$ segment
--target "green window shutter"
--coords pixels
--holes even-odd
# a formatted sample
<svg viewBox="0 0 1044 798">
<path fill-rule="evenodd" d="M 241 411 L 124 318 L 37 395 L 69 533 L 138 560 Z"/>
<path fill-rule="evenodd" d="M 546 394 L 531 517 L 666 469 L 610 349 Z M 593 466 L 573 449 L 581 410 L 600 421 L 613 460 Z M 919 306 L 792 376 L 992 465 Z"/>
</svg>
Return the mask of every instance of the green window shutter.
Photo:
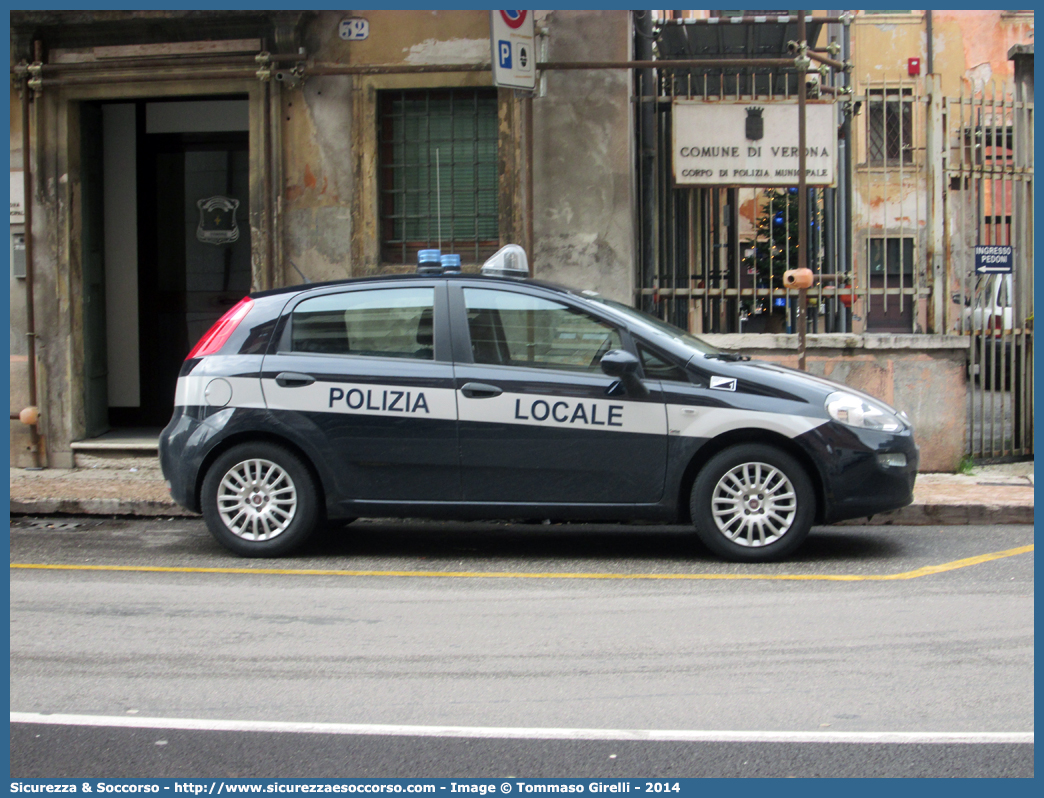
<svg viewBox="0 0 1044 798">
<path fill-rule="evenodd" d="M 497 140 L 498 136 L 496 89 L 454 89 L 450 90 L 415 90 L 382 92 L 380 110 L 382 256 L 387 262 L 413 263 L 418 249 L 438 246 L 441 238 L 442 251 L 460 254 L 465 262 L 482 260 L 495 250 L 499 242 Z"/>
</svg>

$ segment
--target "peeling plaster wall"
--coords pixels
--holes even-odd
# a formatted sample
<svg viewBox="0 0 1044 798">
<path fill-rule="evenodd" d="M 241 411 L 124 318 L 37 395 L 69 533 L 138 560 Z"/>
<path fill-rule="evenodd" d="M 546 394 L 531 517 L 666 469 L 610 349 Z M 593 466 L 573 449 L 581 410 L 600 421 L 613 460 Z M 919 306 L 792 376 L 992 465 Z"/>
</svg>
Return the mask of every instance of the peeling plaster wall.
<svg viewBox="0 0 1044 798">
<path fill-rule="evenodd" d="M 959 93 L 962 80 L 980 81 L 993 79 L 1010 80 L 1013 76 L 1013 65 L 1006 55 L 1011 45 L 1033 43 L 1034 24 L 1033 13 L 996 10 L 933 10 L 933 72 L 942 76 L 944 93 L 952 96 Z M 905 79 L 911 80 L 907 74 L 907 58 L 921 57 L 922 73 L 927 67 L 927 35 L 924 14 L 918 11 L 906 14 L 859 15 L 853 30 L 854 80 L 862 83 L 868 75 L 872 81 Z"/>
<path fill-rule="evenodd" d="M 374 132 L 362 127 L 377 125 L 374 106 L 378 89 L 475 85 L 490 85 L 489 73 L 445 73 L 428 75 L 334 76 L 309 78 L 302 86 L 282 89 L 282 144 L 284 180 L 281 201 L 285 285 L 303 282 L 294 265 L 312 281 L 340 279 L 380 271 L 376 253 L 376 175 L 377 152 Z M 308 55 L 319 62 L 339 64 L 415 64 L 488 63 L 490 56 L 488 11 L 411 11 L 320 12 L 308 25 L 302 36 Z M 370 34 L 367 40 L 347 42 L 338 38 L 338 23 L 349 14 L 369 20 Z"/>
<path fill-rule="evenodd" d="M 633 202 L 633 159 L 631 149 L 630 73 L 626 69 L 600 72 L 550 72 L 546 78 L 547 95 L 534 100 L 534 268 L 536 276 L 590 288 L 627 302 L 632 300 L 634 257 Z M 490 85 L 490 73 L 310 77 L 301 88 L 282 88 L 282 143 L 284 182 L 281 199 L 285 283 L 302 282 L 289 260 L 314 282 L 403 268 L 382 266 L 378 260 L 376 94 L 386 88 Z M 321 12 L 308 24 L 303 37 L 309 55 L 319 62 L 350 64 L 399 64 L 488 63 L 490 56 L 488 11 L 354 11 L 371 23 L 368 40 L 346 43 L 337 36 L 337 25 L 347 12 Z M 626 60 L 631 53 L 629 11 L 535 11 L 538 23 L 548 31 L 547 60 Z M 515 241 L 521 228 L 525 173 L 521 157 L 502 190 L 502 239 Z M 507 92 L 509 128 L 501 132 L 501 144 L 513 150 L 521 146 L 520 116 Z"/>
<path fill-rule="evenodd" d="M 856 164 L 853 185 L 854 269 L 865 274 L 867 237 L 910 237 L 914 238 L 915 271 L 921 286 L 929 286 L 927 271 L 927 224 L 930 197 L 924 158 L 926 113 L 923 103 L 916 103 L 912 135 L 913 163 L 904 165 L 902 182 L 897 164 L 889 166 L 889 175 L 866 169 L 866 109 L 855 118 Z M 933 11 L 933 70 L 940 78 L 946 98 L 986 90 L 988 98 L 995 89 L 999 97 L 1004 84 L 1014 78 L 1014 64 L 1006 56 L 1012 45 L 1033 42 L 1034 21 L 1032 12 L 993 10 Z M 919 98 L 924 92 L 924 78 L 908 76 L 907 59 L 920 57 L 922 72 L 927 71 L 927 29 L 924 11 L 910 13 L 859 15 L 853 28 L 853 77 L 858 98 L 867 85 L 879 88 L 885 80 L 893 90 L 901 84 Z M 950 191 L 948 209 L 951 234 L 949 255 L 953 264 L 969 263 L 968 244 L 974 237 L 974 215 L 963 218 L 958 196 Z M 946 296 L 960 289 L 961 271 L 951 267 Z M 927 326 L 927 298 L 921 297 L 915 319 L 921 329 Z M 950 313 L 950 330 L 957 323 L 957 314 Z M 859 303 L 856 313 L 863 315 L 865 309 Z"/>
<path fill-rule="evenodd" d="M 282 95 L 283 123 L 283 252 L 286 260 L 283 277 L 285 285 L 303 282 L 293 265 L 314 282 L 351 277 L 351 247 L 352 225 L 350 206 L 354 182 L 351 147 L 351 78 L 337 77 L 312 77 L 299 89 L 284 90 Z"/>
<path fill-rule="evenodd" d="M 977 91 L 981 91 L 983 84 L 992 79 L 1010 81 L 1014 74 L 1014 64 L 1006 57 L 1011 45 L 1033 43 L 1034 21 L 1032 13 L 991 10 L 933 11 L 933 43 L 935 51 L 935 71 L 943 75 L 943 90 L 949 94 L 957 94 L 960 89 L 959 81 L 962 76 L 972 83 Z"/>
<path fill-rule="evenodd" d="M 927 242 L 925 237 L 927 212 L 926 201 L 927 188 L 923 173 L 907 170 L 906 180 L 901 184 L 897 178 L 882 182 L 877 175 L 875 181 L 855 180 L 852 198 L 855 236 L 853 251 L 853 261 L 857 270 L 865 270 L 867 255 L 867 238 L 888 237 L 914 238 L 915 270 L 919 271 L 921 284 L 926 284 L 927 268 L 924 255 Z"/>
<path fill-rule="evenodd" d="M 630 103 L 631 77 L 629 70 L 547 72 L 547 95 L 534 100 L 534 242 L 534 276 L 592 290 L 627 303 L 633 302 L 635 255 L 634 214 L 634 167 Z M 627 60 L 631 52 L 629 11 L 552 11 L 543 18 L 549 30 L 546 59 L 550 61 Z"/>
</svg>

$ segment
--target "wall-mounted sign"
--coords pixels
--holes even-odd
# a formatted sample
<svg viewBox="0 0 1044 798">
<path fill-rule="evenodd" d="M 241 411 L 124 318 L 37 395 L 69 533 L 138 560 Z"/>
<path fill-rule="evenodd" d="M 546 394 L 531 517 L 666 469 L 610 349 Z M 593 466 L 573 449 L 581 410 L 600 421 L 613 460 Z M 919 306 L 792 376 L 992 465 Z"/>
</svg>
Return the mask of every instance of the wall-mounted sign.
<svg viewBox="0 0 1044 798">
<path fill-rule="evenodd" d="M 369 24 L 368 20 L 361 18 L 345 18 L 340 21 L 338 31 L 340 38 L 347 41 L 357 41 L 367 39 L 369 34 Z"/>
<path fill-rule="evenodd" d="M 10 224 L 24 224 L 24 176 L 22 170 L 12 170 L 10 173 L 11 177 L 10 192 Z"/>
<path fill-rule="evenodd" d="M 196 204 L 200 212 L 200 218 L 197 230 L 197 238 L 200 242 L 218 245 L 232 243 L 239 239 L 239 232 L 236 217 L 236 211 L 240 204 L 238 200 L 220 196 L 216 196 L 198 200 Z"/>
<path fill-rule="evenodd" d="M 796 101 L 750 102 L 687 100 L 678 99 L 673 102 L 673 169 L 675 184 L 679 186 L 791 186 L 799 183 L 798 108 Z M 808 186 L 832 186 L 836 181 L 837 134 L 836 105 L 831 102 L 811 101 L 806 104 L 806 178 Z"/>
<path fill-rule="evenodd" d="M 491 36 L 491 53 L 494 84 L 500 87 L 521 89 L 530 91 L 535 90 L 536 83 L 535 32 L 533 12 L 524 10 L 495 10 L 490 12 Z"/>
<path fill-rule="evenodd" d="M 975 274 L 1010 274 L 1013 270 L 1013 250 L 1011 246 L 991 245 L 975 246 Z"/>
</svg>

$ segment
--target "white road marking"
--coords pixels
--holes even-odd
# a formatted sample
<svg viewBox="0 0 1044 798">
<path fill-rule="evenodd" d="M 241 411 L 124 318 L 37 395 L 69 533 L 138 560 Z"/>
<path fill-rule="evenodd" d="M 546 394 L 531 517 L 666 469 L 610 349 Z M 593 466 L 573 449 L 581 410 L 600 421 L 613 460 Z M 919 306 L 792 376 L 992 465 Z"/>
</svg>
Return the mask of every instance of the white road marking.
<svg viewBox="0 0 1044 798">
<path fill-rule="evenodd" d="M 211 731 L 241 731 L 350 735 L 464 738 L 690 742 L 824 743 L 873 744 L 1034 744 L 1034 732 L 876 732 L 661 730 L 432 726 L 293 722 L 77 715 L 10 712 L 11 723 Z"/>
</svg>

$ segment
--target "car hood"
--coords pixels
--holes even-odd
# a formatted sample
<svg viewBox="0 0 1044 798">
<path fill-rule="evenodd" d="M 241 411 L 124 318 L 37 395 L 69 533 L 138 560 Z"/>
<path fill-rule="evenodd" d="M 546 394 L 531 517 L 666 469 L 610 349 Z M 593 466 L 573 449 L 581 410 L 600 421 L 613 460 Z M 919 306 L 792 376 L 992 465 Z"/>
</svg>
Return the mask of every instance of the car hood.
<svg viewBox="0 0 1044 798">
<path fill-rule="evenodd" d="M 844 391 L 884 406 L 898 415 L 899 411 L 889 403 L 880 398 L 863 391 L 830 379 L 766 361 L 755 360 L 731 362 L 708 359 L 697 355 L 690 362 L 702 369 L 713 371 L 756 384 L 767 385 L 778 390 L 800 395 L 807 401 L 824 400 L 830 394 L 836 391 Z"/>
</svg>

